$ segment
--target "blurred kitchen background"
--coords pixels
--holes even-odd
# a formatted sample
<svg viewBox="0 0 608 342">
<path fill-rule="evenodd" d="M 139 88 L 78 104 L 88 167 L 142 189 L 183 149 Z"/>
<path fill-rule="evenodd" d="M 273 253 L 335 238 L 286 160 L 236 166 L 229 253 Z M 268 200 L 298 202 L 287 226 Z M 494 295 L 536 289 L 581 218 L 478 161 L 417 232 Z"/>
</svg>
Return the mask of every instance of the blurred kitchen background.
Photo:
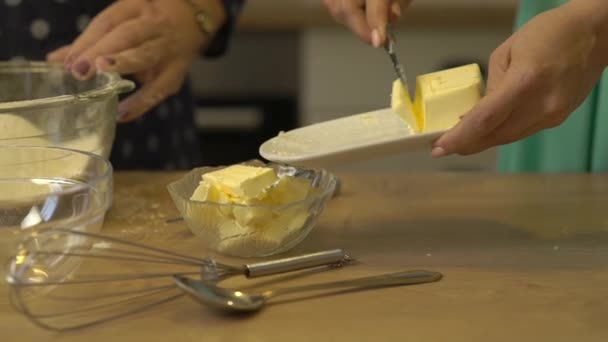
<svg viewBox="0 0 608 342">
<path fill-rule="evenodd" d="M 202 140 L 205 165 L 227 164 L 258 157 L 258 145 L 281 131 L 304 125 L 390 106 L 391 85 L 395 75 L 388 58 L 383 50 L 376 50 L 358 41 L 351 33 L 331 19 L 321 0 L 251 0 L 247 3 L 227 56 L 217 60 L 200 60 L 192 69 L 192 80 L 197 98 L 197 128 Z M 487 70 L 487 61 L 492 50 L 508 37 L 512 28 L 517 0 L 419 0 L 406 12 L 397 28 L 398 51 L 412 84 L 416 75 L 474 62 L 479 63 L 483 70 Z M 440 160 L 429 158 L 429 151 L 399 155 L 374 161 L 344 166 L 340 169 L 417 171 L 440 170 L 495 170 L 496 152 L 492 150 L 472 157 L 450 157 Z"/>
</svg>

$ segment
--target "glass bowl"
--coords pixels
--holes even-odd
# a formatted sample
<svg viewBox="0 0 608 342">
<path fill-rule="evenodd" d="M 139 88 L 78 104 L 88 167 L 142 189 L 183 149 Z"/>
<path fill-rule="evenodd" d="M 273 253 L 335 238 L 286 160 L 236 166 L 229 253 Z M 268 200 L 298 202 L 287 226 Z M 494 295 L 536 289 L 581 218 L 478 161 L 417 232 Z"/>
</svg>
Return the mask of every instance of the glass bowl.
<svg viewBox="0 0 608 342">
<path fill-rule="evenodd" d="M 273 168 L 279 177 L 290 176 L 308 179 L 312 186 L 306 198 L 300 201 L 277 205 L 267 204 L 244 205 L 240 204 L 222 204 L 206 201 L 196 201 L 190 199 L 205 173 L 218 170 L 224 167 L 205 167 L 194 169 L 179 180 L 168 185 L 168 190 L 175 204 L 191 231 L 202 240 L 206 247 L 216 252 L 237 257 L 264 257 L 285 252 L 300 243 L 311 231 L 315 226 L 328 201 L 332 196 L 336 188 L 336 177 L 325 170 L 315 170 L 275 164 L 266 164 L 256 161 L 242 164 L 256 166 L 264 166 Z"/>
<path fill-rule="evenodd" d="M 62 148 L 48 147 L 0 146 L 0 255 L 3 268 L 7 266 L 7 261 L 22 252 L 22 248 L 35 248 L 36 244 L 42 244 L 46 242 L 35 239 L 38 233 L 44 230 L 59 228 L 90 232 L 98 232 L 102 227 L 106 211 L 110 206 L 113 186 L 112 167 L 107 160 L 95 154 Z M 36 266 L 40 277 L 60 278 L 65 276 L 74 266 L 73 260 L 69 262 L 60 256 L 50 257 L 39 260 L 41 264 Z M 25 240 L 27 236 L 30 246 L 23 246 L 20 242 Z M 71 246 L 53 246 L 63 250 Z"/>
<path fill-rule="evenodd" d="M 134 84 L 113 73 L 99 73 L 91 79 L 86 81 L 77 80 L 61 65 L 43 62 L 14 61 L 10 62 L 0 62 L 0 145 L 52 146 L 63 147 L 90 152 L 108 158 L 110 153 L 115 134 L 118 100 L 118 94 L 133 89 Z"/>
</svg>

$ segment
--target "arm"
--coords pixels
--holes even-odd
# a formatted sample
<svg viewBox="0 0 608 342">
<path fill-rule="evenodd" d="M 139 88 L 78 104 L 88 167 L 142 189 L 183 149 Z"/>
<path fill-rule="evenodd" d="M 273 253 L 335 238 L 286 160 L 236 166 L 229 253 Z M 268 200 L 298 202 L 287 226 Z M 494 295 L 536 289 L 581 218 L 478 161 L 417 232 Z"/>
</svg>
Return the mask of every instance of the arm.
<svg viewBox="0 0 608 342">
<path fill-rule="evenodd" d="M 522 27 L 494 51 L 490 59 L 486 95 L 457 125 L 437 140 L 431 153 L 437 157 L 454 153 L 466 155 L 476 153 L 492 147 L 520 140 L 542 130 L 560 125 L 588 96 L 608 64 L 608 4 L 602 0 L 573 0 L 562 6 L 538 15 Z"/>
<path fill-rule="evenodd" d="M 93 19 L 84 32 L 70 45 L 50 53 L 47 57 L 48 61 L 63 62 L 76 78 L 87 79 L 93 76 L 97 70 L 112 71 L 121 74 L 132 74 L 143 85 L 136 92 L 119 104 L 119 120 L 124 122 L 132 120 L 145 113 L 169 96 L 175 94 L 180 88 L 193 61 L 198 58 L 201 50 L 206 48 L 218 31 L 222 30 L 227 19 L 222 0 L 124 0 L 114 2 Z M 205 26 L 197 19 L 196 13 L 204 13 Z"/>
<path fill-rule="evenodd" d="M 604 67 L 608 66 L 608 2 L 600 0 L 574 0 L 567 5 L 573 12 L 578 13 L 579 17 L 589 19 L 588 23 L 590 32 L 595 39 L 595 51 L 591 54 L 599 60 L 592 62 L 604 65 Z"/>
</svg>

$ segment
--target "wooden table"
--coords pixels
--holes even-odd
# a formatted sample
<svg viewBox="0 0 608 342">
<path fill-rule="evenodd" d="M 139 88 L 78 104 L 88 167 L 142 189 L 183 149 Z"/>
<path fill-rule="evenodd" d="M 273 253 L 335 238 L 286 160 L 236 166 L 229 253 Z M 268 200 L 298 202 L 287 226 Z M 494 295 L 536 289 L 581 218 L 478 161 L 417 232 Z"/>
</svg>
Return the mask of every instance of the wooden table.
<svg viewBox="0 0 608 342">
<path fill-rule="evenodd" d="M 0 309 L 0 341 L 11 341 L 370 341 L 608 341 L 608 176 L 573 175 L 521 176 L 470 173 L 448 174 L 342 174 L 343 192 L 331 202 L 317 228 L 293 253 L 340 247 L 361 261 L 359 265 L 292 279 L 291 283 L 323 281 L 409 269 L 428 269 L 442 272 L 446 276 L 438 283 L 312 298 L 273 305 L 254 315 L 235 317 L 221 315 L 202 307 L 185 297 L 143 314 L 74 332 L 54 333 L 39 329 L 4 304 Z M 180 174 L 120 173 L 116 175 L 115 201 L 104 228 L 106 233 L 201 255 L 207 254 L 182 223 L 166 224 L 165 219 L 177 215 L 164 186 Z"/>
</svg>

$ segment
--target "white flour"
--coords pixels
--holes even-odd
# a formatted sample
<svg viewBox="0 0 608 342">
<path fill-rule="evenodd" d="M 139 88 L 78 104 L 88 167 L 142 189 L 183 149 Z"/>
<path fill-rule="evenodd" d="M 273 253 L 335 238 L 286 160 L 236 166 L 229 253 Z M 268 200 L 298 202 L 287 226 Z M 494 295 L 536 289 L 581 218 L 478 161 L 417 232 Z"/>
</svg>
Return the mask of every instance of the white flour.
<svg viewBox="0 0 608 342">
<path fill-rule="evenodd" d="M 8 153 L 0 154 L 0 178 L 28 177 L 44 178 L 44 177 L 69 179 L 84 172 L 90 160 L 85 156 L 52 152 L 42 150 L 37 153 L 22 155 L 15 153 Z M 101 138 L 98 133 L 82 136 L 74 139 L 57 142 L 52 142 L 45 136 L 45 132 L 25 118 L 10 114 L 0 114 L 0 144 L 36 146 L 57 146 L 99 154 L 103 148 L 101 144 Z M 38 195 L 45 190 L 40 187 L 27 187 L 12 185 L 4 181 L 0 185 L 1 198 L 6 198 Z M 31 169 L 24 168 L 23 164 L 31 166 Z"/>
</svg>

